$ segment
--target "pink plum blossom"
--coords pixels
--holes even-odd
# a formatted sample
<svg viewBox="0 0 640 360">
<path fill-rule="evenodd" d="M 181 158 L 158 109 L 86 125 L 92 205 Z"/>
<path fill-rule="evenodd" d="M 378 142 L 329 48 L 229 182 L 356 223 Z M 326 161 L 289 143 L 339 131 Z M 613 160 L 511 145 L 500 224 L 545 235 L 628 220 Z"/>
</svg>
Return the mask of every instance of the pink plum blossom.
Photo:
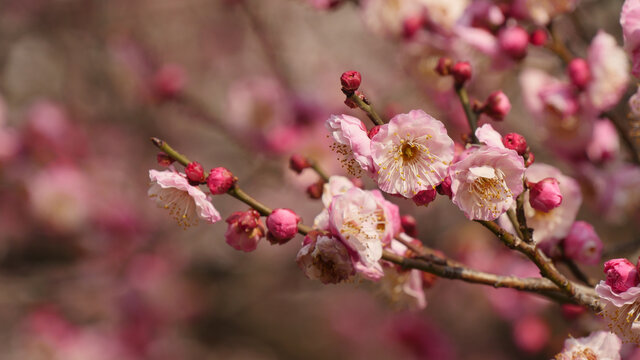
<svg viewBox="0 0 640 360">
<path fill-rule="evenodd" d="M 323 284 L 334 283 L 338 283 L 347 280 L 355 274 L 355 269 L 350 256 L 349 251 L 339 238 L 327 233 L 312 231 L 305 237 L 302 247 L 297 254 L 296 261 L 298 265 L 308 278 L 320 280 Z"/>
<path fill-rule="evenodd" d="M 467 157 L 451 166 L 450 173 L 452 180 L 451 188 L 453 193 L 452 200 L 465 214 L 468 219 L 475 220 L 494 220 L 510 208 L 514 202 L 514 198 L 523 191 L 522 178 L 524 171 L 523 159 L 513 150 L 495 147 L 485 147 L 470 153 Z"/>
<path fill-rule="evenodd" d="M 566 257 L 588 265 L 597 265 L 601 260 L 603 248 L 603 244 L 594 229 L 592 225 L 583 221 L 576 221 L 572 226 L 567 236 L 563 241 L 564 254 Z"/>
<path fill-rule="evenodd" d="M 420 309 L 424 309 L 427 304 L 423 288 L 422 272 L 414 269 L 410 270 L 401 269 L 394 265 L 383 266 L 384 276 L 379 283 L 383 293 L 392 304 L 401 308 Z M 389 248 L 391 252 L 404 256 L 408 249 L 405 245 L 396 240 L 392 240 Z"/>
<path fill-rule="evenodd" d="M 623 49 L 617 45 L 615 38 L 603 31 L 599 31 L 592 41 L 588 51 L 587 59 L 591 76 L 591 80 L 586 89 L 588 105 L 599 112 L 608 110 L 618 103 L 626 90 L 629 82 L 629 67 L 627 57 Z"/>
<path fill-rule="evenodd" d="M 618 133 L 615 127 L 609 119 L 601 119 L 596 121 L 594 125 L 592 138 L 586 149 L 587 157 L 593 162 L 598 163 L 616 158 L 620 151 L 620 142 Z"/>
<path fill-rule="evenodd" d="M 538 211 L 547 212 L 561 205 L 563 198 L 557 179 L 549 177 L 535 183 L 530 183 L 529 188 L 529 203 L 531 207 Z"/>
<path fill-rule="evenodd" d="M 367 267 L 371 267 L 381 258 L 383 244 L 388 244 L 399 229 L 399 213 L 396 207 L 391 204 L 384 204 L 371 192 L 354 187 L 350 189 L 344 194 L 334 197 L 328 209 L 327 216 L 327 225 L 329 230 L 340 237 L 350 249 L 357 253 L 361 262 Z M 397 225 L 392 222 L 397 221 Z"/>
<path fill-rule="evenodd" d="M 349 179 L 345 177 L 341 176 L 331 176 L 328 182 L 324 184 L 323 188 L 322 199 L 325 208 L 329 207 L 330 203 L 334 196 L 340 195 L 345 193 L 350 189 L 354 187 L 353 182 Z"/>
<path fill-rule="evenodd" d="M 640 168 L 629 164 L 621 163 L 615 163 L 608 167 L 603 171 L 594 167 L 585 167 L 582 169 L 586 177 L 592 181 L 596 191 L 597 197 L 597 205 L 599 210 L 609 222 L 616 223 L 622 223 L 629 219 L 634 218 L 640 208 L 640 192 L 636 190 L 640 187 Z"/>
<path fill-rule="evenodd" d="M 620 23 L 622 27 L 624 42 L 624 47 L 627 52 L 632 58 L 632 74 L 637 77 L 640 76 L 640 1 L 636 0 L 626 0 L 622 8 L 620 19 Z"/>
<path fill-rule="evenodd" d="M 624 343 L 629 342 L 637 345 L 640 344 L 640 291 L 638 273 L 636 267 L 626 259 L 614 259 L 605 263 L 604 270 L 607 275 L 606 281 L 601 281 L 595 288 L 596 292 L 605 305 L 602 315 L 608 323 L 609 329 L 621 338 Z"/>
<path fill-rule="evenodd" d="M 352 175 L 358 176 L 362 170 L 368 173 L 373 173 L 374 169 L 371 154 L 371 140 L 368 136 L 367 130 L 364 124 L 357 118 L 347 115 L 331 115 L 327 121 L 326 126 L 335 142 L 332 148 L 336 153 L 345 156 L 341 161 L 343 167 Z"/>
<path fill-rule="evenodd" d="M 597 359 L 616 360 L 620 360 L 620 352 L 622 345 L 621 341 L 616 335 L 606 331 L 592 332 L 588 337 L 576 338 L 570 337 L 565 340 L 564 346 L 561 352 L 555 356 L 555 360 Z"/>
<path fill-rule="evenodd" d="M 201 218 L 210 223 L 215 223 L 221 219 L 220 215 L 211 203 L 204 192 L 197 187 L 190 185 L 185 176 L 179 173 L 168 170 L 162 171 L 150 170 L 149 175 L 151 182 L 151 186 L 148 191 L 148 196 L 155 199 L 158 206 L 169 210 L 171 214 L 181 227 L 185 228 L 198 223 L 198 219 Z"/>
<path fill-rule="evenodd" d="M 561 14 L 573 11 L 578 1 L 579 0 L 551 0 L 547 1 L 529 0 L 515 0 L 512 5 L 512 12 L 513 12 L 520 17 L 531 19 L 536 25 L 543 26 L 548 24 L 552 19 Z"/>
<path fill-rule="evenodd" d="M 454 156 L 454 141 L 449 137 L 443 124 L 421 110 L 414 110 L 406 114 L 399 114 L 392 118 L 389 123 L 381 126 L 380 130 L 371 141 L 372 157 L 377 169 L 377 179 L 379 188 L 388 193 L 401 195 L 408 198 L 412 197 L 422 190 L 432 189 L 440 183 L 447 174 L 447 169 Z"/>
</svg>

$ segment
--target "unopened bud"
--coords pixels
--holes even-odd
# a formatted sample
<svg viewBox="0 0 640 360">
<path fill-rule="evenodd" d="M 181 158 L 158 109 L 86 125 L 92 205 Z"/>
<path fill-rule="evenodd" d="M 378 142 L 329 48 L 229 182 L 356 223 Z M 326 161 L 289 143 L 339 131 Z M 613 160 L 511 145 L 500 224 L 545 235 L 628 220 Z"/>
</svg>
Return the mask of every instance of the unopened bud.
<svg viewBox="0 0 640 360">
<path fill-rule="evenodd" d="M 428 190 L 423 190 L 417 193 L 412 199 L 417 206 L 425 206 L 432 202 L 435 198 L 437 193 L 435 189 L 426 189 Z"/>
<path fill-rule="evenodd" d="M 230 171 L 223 167 L 219 167 L 211 170 L 207 179 L 207 185 L 212 195 L 217 195 L 226 193 L 233 185 L 237 180 Z"/>
<path fill-rule="evenodd" d="M 629 288 L 637 286 L 640 282 L 638 276 L 638 272 L 635 266 L 625 258 L 620 258 L 607 261 L 604 265 L 604 272 L 606 275 L 606 284 L 609 285 L 614 292 L 619 293 L 627 291 Z"/>
<path fill-rule="evenodd" d="M 448 196 L 450 199 L 452 196 L 452 192 L 451 188 L 452 180 L 450 176 L 448 176 L 443 179 L 442 183 L 437 186 L 436 190 L 439 194 Z"/>
<path fill-rule="evenodd" d="M 518 154 L 522 156 L 526 154 L 528 145 L 525 138 L 521 135 L 517 133 L 510 133 L 505 135 L 502 139 L 504 146 L 508 149 L 515 150 Z"/>
<path fill-rule="evenodd" d="M 536 29 L 531 33 L 529 37 L 529 41 L 532 45 L 537 46 L 541 46 L 545 44 L 547 42 L 548 38 L 547 32 L 543 29 Z"/>
<path fill-rule="evenodd" d="M 226 219 L 226 221 L 229 225 L 225 235 L 226 242 L 235 249 L 240 251 L 249 252 L 255 250 L 259 241 L 261 240 L 265 233 L 264 226 L 260 219 L 260 215 L 255 209 L 249 209 L 248 211 L 242 212 L 235 212 Z"/>
<path fill-rule="evenodd" d="M 463 61 L 462 62 L 458 62 L 451 67 L 451 74 L 454 78 L 455 83 L 457 86 L 461 86 L 467 82 L 471 78 L 472 74 L 472 68 L 469 62 Z"/>
<path fill-rule="evenodd" d="M 494 120 L 497 121 L 502 121 L 511 109 L 511 104 L 508 97 L 501 91 L 495 91 L 488 97 L 483 107 L 483 112 Z"/>
<path fill-rule="evenodd" d="M 587 265 L 596 265 L 601 261 L 603 246 L 602 242 L 595 231 L 592 225 L 583 221 L 577 221 L 573 223 L 568 234 L 563 242 L 564 254 L 566 257 Z"/>
<path fill-rule="evenodd" d="M 311 199 L 319 199 L 322 197 L 324 182 L 321 181 L 319 182 L 314 183 L 307 187 L 306 191 L 308 195 Z"/>
<path fill-rule="evenodd" d="M 501 49 L 508 55 L 515 60 L 519 60 L 525 57 L 527 53 L 527 49 L 529 41 L 529 34 L 521 26 L 510 26 L 502 29 L 498 34 L 498 42 Z"/>
<path fill-rule="evenodd" d="M 186 76 L 182 67 L 173 64 L 169 64 L 163 66 L 157 71 L 152 80 L 152 89 L 156 97 L 160 100 L 169 100 L 175 98 L 184 89 L 186 81 Z"/>
<path fill-rule="evenodd" d="M 416 221 L 414 217 L 410 215 L 403 215 L 401 218 L 401 225 L 404 232 L 408 235 L 412 237 L 417 237 Z"/>
<path fill-rule="evenodd" d="M 297 154 L 293 154 L 290 158 L 289 165 L 290 169 L 294 171 L 299 174 L 305 169 L 310 167 L 311 165 L 307 159 L 307 158 L 301 155 Z"/>
<path fill-rule="evenodd" d="M 590 70 L 587 61 L 581 58 L 575 58 L 568 64 L 567 71 L 572 84 L 576 86 L 579 90 L 585 89 L 589 82 L 591 78 Z"/>
<path fill-rule="evenodd" d="M 342 87 L 344 91 L 352 92 L 356 90 L 360 87 L 361 81 L 361 74 L 357 71 L 347 71 L 342 74 L 340 79 Z"/>
<path fill-rule="evenodd" d="M 368 135 L 369 138 L 371 139 L 380 131 L 381 127 L 381 125 L 377 125 L 375 126 L 369 130 Z"/>
<path fill-rule="evenodd" d="M 403 33 L 403 37 L 407 40 L 412 39 L 419 30 L 424 26 L 425 22 L 424 16 L 420 14 L 416 15 L 410 16 L 404 20 L 402 25 Z"/>
<path fill-rule="evenodd" d="M 283 244 L 289 241 L 296 235 L 298 230 L 297 226 L 301 219 L 296 213 L 289 209 L 276 209 L 266 218 L 266 223 L 268 231 L 267 240 L 273 244 Z"/>
<path fill-rule="evenodd" d="M 529 167 L 531 165 L 535 162 L 535 157 L 534 153 L 530 151 L 526 154 L 525 163 L 525 167 Z"/>
<path fill-rule="evenodd" d="M 196 162 L 190 162 L 185 168 L 185 172 L 189 181 L 196 184 L 199 184 L 205 181 L 204 172 L 204 168 L 200 163 Z"/>
<path fill-rule="evenodd" d="M 548 212 L 557 207 L 562 203 L 563 197 L 560 190 L 558 181 L 554 178 L 548 177 L 536 183 L 530 184 L 529 191 L 530 193 L 529 202 L 532 208 L 544 212 Z"/>
</svg>

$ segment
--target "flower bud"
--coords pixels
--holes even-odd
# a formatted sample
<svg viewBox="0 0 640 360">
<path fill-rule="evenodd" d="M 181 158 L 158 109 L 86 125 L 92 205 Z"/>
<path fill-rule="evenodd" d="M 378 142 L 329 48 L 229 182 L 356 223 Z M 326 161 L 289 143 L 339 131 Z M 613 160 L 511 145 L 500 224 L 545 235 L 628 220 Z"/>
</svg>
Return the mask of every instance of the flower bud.
<svg viewBox="0 0 640 360">
<path fill-rule="evenodd" d="M 518 154 L 522 156 L 526 153 L 527 149 L 527 143 L 525 138 L 521 135 L 517 133 L 510 133 L 505 135 L 502 139 L 504 146 L 509 149 L 515 150 Z"/>
<path fill-rule="evenodd" d="M 197 184 L 201 183 L 205 181 L 204 173 L 204 169 L 202 165 L 200 163 L 196 162 L 190 162 L 185 168 L 185 172 L 189 181 L 193 183 Z"/>
<path fill-rule="evenodd" d="M 265 233 L 264 226 L 260 219 L 260 215 L 255 209 L 249 209 L 248 211 L 242 212 L 235 212 L 225 220 L 229 225 L 225 235 L 226 242 L 235 249 L 240 251 L 249 252 L 255 250 L 259 241 L 261 240 Z"/>
<path fill-rule="evenodd" d="M 438 75 L 445 76 L 450 75 L 453 62 L 450 58 L 446 57 L 441 57 L 438 61 L 437 65 L 435 68 L 436 73 L 440 74 Z"/>
<path fill-rule="evenodd" d="M 583 221 L 575 221 L 572 225 L 568 234 L 563 242 L 564 253 L 565 257 L 569 258 L 588 265 L 596 265 L 601 261 L 603 246 L 602 242 L 595 231 L 592 225 Z"/>
<path fill-rule="evenodd" d="M 322 197 L 324 182 L 320 181 L 312 184 L 307 187 L 306 191 L 308 195 L 311 199 L 319 199 Z"/>
<path fill-rule="evenodd" d="M 530 151 L 526 154 L 525 163 L 525 167 L 529 167 L 531 165 L 535 162 L 535 158 L 534 153 Z"/>
<path fill-rule="evenodd" d="M 574 85 L 579 89 L 585 89 L 589 82 L 591 78 L 590 70 L 587 61 L 581 58 L 574 58 L 568 65 L 567 69 L 568 75 L 573 85 Z"/>
<path fill-rule="evenodd" d="M 401 218 L 401 226 L 404 232 L 408 235 L 412 237 L 413 237 L 417 236 L 416 221 L 414 217 L 410 215 L 403 215 Z"/>
<path fill-rule="evenodd" d="M 301 155 L 297 154 L 293 154 L 290 158 L 289 165 L 290 169 L 294 171 L 299 174 L 305 169 L 310 167 L 312 165 L 308 162 L 307 158 Z"/>
<path fill-rule="evenodd" d="M 428 190 L 423 190 L 417 193 L 412 199 L 417 206 L 425 206 L 432 202 L 435 198 L 437 193 L 435 189 L 426 189 Z"/>
<path fill-rule="evenodd" d="M 456 86 L 461 86 L 467 82 L 471 78 L 472 74 L 472 68 L 469 62 L 463 61 L 462 62 L 458 62 L 454 64 L 451 68 L 451 74 L 454 78 Z"/>
<path fill-rule="evenodd" d="M 381 125 L 376 125 L 370 129 L 368 133 L 368 137 L 371 139 L 380 131 Z"/>
<path fill-rule="evenodd" d="M 561 307 L 562 316 L 566 319 L 574 319 L 585 313 L 587 310 L 586 308 L 580 305 L 570 304 L 562 304 Z"/>
<path fill-rule="evenodd" d="M 152 89 L 155 96 L 160 100 L 169 100 L 174 98 L 184 89 L 186 81 L 186 76 L 182 67 L 174 64 L 169 64 L 163 66 L 157 71 L 152 80 Z"/>
<path fill-rule="evenodd" d="M 541 46 L 545 44 L 547 42 L 548 38 L 547 32 L 543 29 L 539 29 L 541 28 L 535 30 L 531 33 L 529 37 L 529 41 L 532 45 L 537 46 Z"/>
<path fill-rule="evenodd" d="M 532 208 L 543 212 L 547 212 L 559 206 L 562 202 L 562 196 L 558 182 L 555 178 L 548 177 L 536 183 L 530 184 L 529 192 L 530 190 L 529 202 Z"/>
<path fill-rule="evenodd" d="M 443 182 L 436 187 L 436 190 L 439 194 L 448 196 L 450 199 L 452 196 L 452 192 L 451 187 L 452 181 L 450 176 L 446 176 L 443 180 Z"/>
<path fill-rule="evenodd" d="M 527 53 L 527 48 L 529 41 L 529 34 L 521 26 L 510 26 L 512 27 L 503 28 L 498 34 L 498 42 L 501 49 L 509 56 L 515 60 L 519 60 L 525 57 Z"/>
<path fill-rule="evenodd" d="M 279 208 L 281 209 L 276 209 L 267 217 L 266 222 L 268 231 L 267 239 L 273 244 L 283 244 L 289 241 L 296 235 L 298 230 L 297 226 L 301 219 L 296 213 L 289 209 Z"/>
<path fill-rule="evenodd" d="M 173 159 L 168 155 L 163 152 L 159 152 L 157 155 L 157 162 L 159 165 L 167 167 L 171 165 L 175 160 Z"/>
<path fill-rule="evenodd" d="M 488 97 L 483 107 L 483 112 L 494 120 L 497 121 L 502 121 L 511 109 L 511 105 L 508 97 L 501 91 L 495 91 Z"/>
<path fill-rule="evenodd" d="M 622 258 L 607 261 L 604 265 L 604 271 L 606 275 L 606 284 L 609 285 L 614 292 L 619 293 L 627 291 L 629 288 L 637 286 L 640 282 L 638 278 L 638 271 L 634 265 L 626 259 Z"/>
<path fill-rule="evenodd" d="M 356 272 L 348 250 L 344 244 L 336 237 L 324 232 L 314 231 L 310 231 L 306 236 L 303 242 L 303 246 L 297 254 L 296 261 L 298 265 L 308 278 L 320 280 L 323 284 L 338 283 L 349 279 Z"/>
<path fill-rule="evenodd" d="M 226 193 L 233 185 L 237 180 L 230 171 L 223 167 L 219 167 L 211 170 L 207 179 L 207 185 L 212 195 L 217 195 Z"/>
<path fill-rule="evenodd" d="M 347 71 L 342 74 L 340 79 L 343 91 L 352 92 L 356 90 L 360 87 L 361 81 L 361 74 L 357 71 Z"/>
<path fill-rule="evenodd" d="M 425 22 L 424 16 L 418 14 L 407 17 L 403 22 L 402 27 L 402 34 L 404 39 L 408 40 L 412 39 L 419 30 L 424 26 Z"/>
</svg>

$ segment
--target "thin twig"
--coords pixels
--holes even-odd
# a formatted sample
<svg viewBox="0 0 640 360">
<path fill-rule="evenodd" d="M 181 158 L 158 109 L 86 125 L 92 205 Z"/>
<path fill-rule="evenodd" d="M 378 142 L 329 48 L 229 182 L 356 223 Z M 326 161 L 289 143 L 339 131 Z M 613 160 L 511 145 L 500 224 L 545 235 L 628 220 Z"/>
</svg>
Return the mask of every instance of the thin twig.
<svg viewBox="0 0 640 360">
<path fill-rule="evenodd" d="M 354 92 L 345 93 L 345 94 L 349 100 L 350 100 L 366 113 L 370 120 L 376 125 L 383 125 L 384 121 L 380 117 L 375 111 L 371 105 L 366 101 L 362 99 Z"/>
<path fill-rule="evenodd" d="M 463 108 L 469 125 L 471 130 L 471 135 L 472 143 L 478 144 L 479 142 L 475 134 L 477 127 L 477 116 L 471 107 L 468 94 L 465 87 L 462 85 L 459 86 L 457 85 L 453 87 L 455 87 L 455 91 L 458 96 Z"/>
</svg>

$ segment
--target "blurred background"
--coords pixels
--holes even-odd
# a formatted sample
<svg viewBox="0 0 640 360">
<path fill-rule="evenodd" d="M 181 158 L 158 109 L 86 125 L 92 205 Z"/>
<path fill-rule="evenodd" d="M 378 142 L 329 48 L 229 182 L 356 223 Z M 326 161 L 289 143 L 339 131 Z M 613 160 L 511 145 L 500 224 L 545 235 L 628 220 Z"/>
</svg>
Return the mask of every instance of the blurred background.
<svg viewBox="0 0 640 360">
<path fill-rule="evenodd" d="M 634 169 L 614 184 L 621 188 L 614 205 L 604 201 L 595 183 L 612 186 L 611 174 L 598 165 L 588 170 L 554 154 L 544 143 L 524 105 L 518 75 L 525 66 L 562 74 L 561 61 L 546 49 L 533 47 L 525 60 L 495 70 L 492 59 L 469 47 L 453 52 L 426 42 L 410 41 L 379 27 L 384 19 L 352 0 L 329 10 L 319 1 L 291 0 L 109 0 L 0 0 L 0 308 L 1 359 L 329 359 L 548 359 L 560 350 L 568 333 L 579 338 L 602 326 L 598 318 L 578 308 L 564 307 L 531 295 L 441 279 L 426 291 L 428 307 L 418 312 L 400 307 L 375 284 L 359 282 L 328 286 L 307 279 L 294 262 L 302 237 L 280 247 L 263 241 L 253 253 L 237 252 L 224 242 L 225 223 L 182 229 L 147 197 L 149 169 L 160 168 L 148 137 L 157 136 L 207 168 L 225 166 L 235 174 L 246 191 L 269 206 L 295 209 L 309 225 L 323 204 L 308 198 L 304 190 L 318 179 L 309 169 L 300 176 L 288 170 L 288 157 L 295 152 L 316 159 L 328 173 L 346 175 L 332 150 L 323 124 L 330 114 L 347 113 L 367 119 L 344 105 L 338 77 L 346 69 L 363 73 L 363 88 L 376 109 L 385 117 L 420 108 L 446 123 L 454 140 L 467 131 L 461 108 L 453 97 L 450 80 L 437 77 L 433 69 L 440 54 L 472 59 L 476 77 L 470 88 L 471 97 L 482 100 L 493 91 L 502 88 L 514 104 L 510 115 L 496 128 L 524 133 L 539 162 L 550 163 L 580 181 L 585 200 L 577 219 L 591 221 L 605 244 L 605 257 L 637 258 L 639 175 Z M 420 240 L 480 270 L 535 277 L 538 273 L 527 261 L 504 250 L 488 232 L 470 221 L 444 196 L 420 209 L 408 201 L 393 198 L 403 213 L 415 216 Z M 622 41 L 618 20 L 622 1 L 582 1 L 574 12 L 555 23 L 572 49 L 584 57 L 590 38 L 601 28 Z M 217 196 L 212 201 L 224 218 L 247 207 L 230 197 Z M 583 268 L 593 279 L 602 279 L 600 265 Z"/>
</svg>

